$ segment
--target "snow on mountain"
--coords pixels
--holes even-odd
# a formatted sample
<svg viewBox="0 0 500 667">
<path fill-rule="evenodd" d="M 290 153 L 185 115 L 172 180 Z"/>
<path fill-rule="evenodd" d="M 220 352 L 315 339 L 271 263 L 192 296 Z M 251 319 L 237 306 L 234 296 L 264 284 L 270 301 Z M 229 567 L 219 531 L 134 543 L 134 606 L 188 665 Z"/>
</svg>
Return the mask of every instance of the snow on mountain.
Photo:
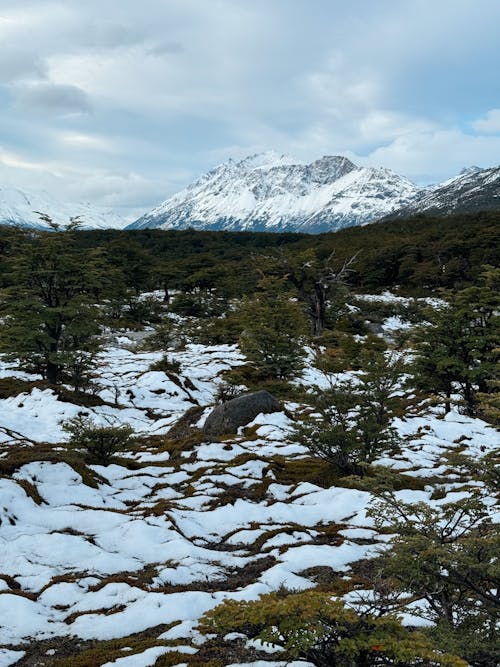
<svg viewBox="0 0 500 667">
<path fill-rule="evenodd" d="M 500 167 L 495 167 L 484 169 L 474 166 L 462 170 L 459 175 L 433 187 L 422 190 L 409 205 L 389 216 L 401 218 L 418 213 L 441 215 L 472 212 L 482 210 L 500 210 Z"/>
<path fill-rule="evenodd" d="M 80 217 L 81 227 L 89 229 L 101 229 L 108 228 L 121 229 L 125 227 L 126 221 L 110 210 L 94 206 L 88 203 L 68 203 L 59 201 L 44 191 L 34 191 L 11 187 L 0 187 L 0 224 L 16 225 L 35 228 L 44 228 L 45 226 L 40 220 L 39 213 L 48 214 L 56 224 L 67 225 L 72 217 Z"/>
<path fill-rule="evenodd" d="M 294 231 L 317 233 L 371 222 L 407 205 L 420 190 L 415 184 L 387 169 L 362 168 L 355 165 L 347 158 L 340 156 L 326 156 L 307 164 L 290 157 L 271 152 L 251 156 L 239 161 L 230 160 L 207 173 L 195 182 L 131 224 L 128 228 L 134 229 L 157 227 L 164 229 L 180 229 L 187 228 L 219 230 L 278 231 Z"/>
</svg>

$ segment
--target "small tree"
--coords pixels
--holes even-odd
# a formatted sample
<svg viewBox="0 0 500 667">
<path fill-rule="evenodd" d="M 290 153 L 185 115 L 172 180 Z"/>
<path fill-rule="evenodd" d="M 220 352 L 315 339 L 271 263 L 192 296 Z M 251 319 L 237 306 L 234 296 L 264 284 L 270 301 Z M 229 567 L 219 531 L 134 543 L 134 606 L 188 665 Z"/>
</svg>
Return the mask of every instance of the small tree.
<svg viewBox="0 0 500 667">
<path fill-rule="evenodd" d="M 364 365 L 364 370 L 355 378 L 337 382 L 333 381 L 328 389 L 318 389 L 313 393 L 312 402 L 315 412 L 298 431 L 299 440 L 308 447 L 311 453 L 332 463 L 348 474 L 363 474 L 364 467 L 386 451 L 398 449 L 399 438 L 391 423 L 396 413 L 400 411 L 405 401 L 399 394 L 403 368 L 402 363 L 397 357 L 387 358 L 384 354 L 371 352 Z"/>
<path fill-rule="evenodd" d="M 260 377 L 267 379 L 274 378 L 284 380 L 294 377 L 302 368 L 304 355 L 303 348 L 307 323 L 302 307 L 284 290 L 284 280 L 266 276 L 259 284 L 260 291 L 256 292 L 252 299 L 245 299 L 239 313 L 242 322 L 243 330 L 240 339 L 240 347 Z"/>
<path fill-rule="evenodd" d="M 500 551 L 500 529 L 492 520 L 492 509 L 477 491 L 455 502 L 444 502 L 430 506 L 426 503 L 404 503 L 392 491 L 379 492 L 381 500 L 371 511 L 377 525 L 397 534 L 390 549 L 384 551 L 374 563 L 377 583 L 373 609 L 391 610 L 386 591 L 405 593 L 413 601 L 424 601 L 425 605 L 419 607 L 417 613 L 433 623 L 431 634 L 443 649 L 457 653 L 468 660 L 469 664 L 485 667 L 495 664 L 498 649 L 497 638 L 500 604 L 500 574 L 498 570 L 498 555 Z M 399 601 L 393 611 L 402 605 Z"/>
<path fill-rule="evenodd" d="M 348 292 L 345 282 L 356 256 L 351 257 L 340 266 L 336 265 L 335 251 L 322 259 L 314 249 L 309 249 L 299 253 L 292 253 L 282 250 L 272 257 L 262 258 L 268 265 L 270 271 L 276 272 L 283 277 L 295 288 L 299 301 L 304 304 L 312 329 L 312 335 L 317 336 L 321 335 L 326 325 L 328 308 L 339 310 L 343 309 L 347 298 Z M 330 318 L 335 320 L 335 313 L 331 311 Z"/>
<path fill-rule="evenodd" d="M 21 367 L 38 372 L 53 385 L 69 379 L 78 365 L 81 380 L 82 352 L 88 361 L 98 348 L 100 310 L 94 305 L 95 298 L 107 285 L 107 273 L 104 269 L 101 251 L 89 251 L 84 259 L 76 246 L 73 227 L 66 231 L 25 233 L 13 249 L 7 260 L 10 284 L 3 307 L 4 323 L 0 338 L 0 349 L 20 361 Z"/>
<path fill-rule="evenodd" d="M 129 448 L 134 444 L 133 429 L 126 425 L 115 426 L 111 425 L 107 426 L 97 426 L 92 419 L 79 416 L 63 424 L 63 430 L 70 435 L 69 443 L 72 447 L 85 450 L 89 458 L 90 462 L 102 465 L 108 465 L 114 455 L 117 451 Z"/>
<path fill-rule="evenodd" d="M 500 338 L 500 293 L 498 289 L 500 270 L 490 270 L 484 271 L 482 285 L 473 287 L 448 295 L 448 304 L 440 308 L 430 310 L 427 315 L 431 325 L 422 329 L 419 334 L 415 351 L 414 375 L 418 388 L 432 393 L 443 400 L 446 413 L 450 411 L 452 394 L 456 392 L 460 394 L 465 411 L 468 415 L 476 415 L 478 407 L 478 393 L 489 393 L 492 389 L 491 380 L 495 377 L 497 366 L 495 358 L 495 349 Z"/>
</svg>

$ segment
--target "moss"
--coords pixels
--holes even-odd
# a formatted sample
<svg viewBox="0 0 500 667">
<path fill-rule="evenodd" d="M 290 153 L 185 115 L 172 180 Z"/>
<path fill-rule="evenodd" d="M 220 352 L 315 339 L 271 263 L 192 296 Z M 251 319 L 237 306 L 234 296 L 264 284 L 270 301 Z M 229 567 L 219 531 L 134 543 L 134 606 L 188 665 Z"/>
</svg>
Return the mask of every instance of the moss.
<svg viewBox="0 0 500 667">
<path fill-rule="evenodd" d="M 28 381 L 13 377 L 6 377 L 4 378 L 0 378 L 0 399 L 4 399 L 24 393 L 30 393 L 34 388 L 45 389 L 48 387 L 47 383 L 40 381 Z"/>
<path fill-rule="evenodd" d="M 289 485 L 297 484 L 303 482 L 309 482 L 317 485 L 323 488 L 328 488 L 338 483 L 341 478 L 341 473 L 334 465 L 321 459 L 310 457 L 288 459 L 282 456 L 274 456 L 270 461 L 270 469 L 274 473 L 277 483 Z"/>
<path fill-rule="evenodd" d="M 250 500 L 248 501 L 259 503 L 266 499 L 268 487 L 274 481 L 270 478 L 266 478 L 250 486 L 239 484 L 229 485 L 223 484 L 219 484 L 219 488 L 223 491 L 211 501 L 208 506 L 207 510 L 215 509 L 220 506 L 229 504 L 234 505 L 239 499 Z"/>
<path fill-rule="evenodd" d="M 82 477 L 83 483 L 93 488 L 98 488 L 99 483 L 106 483 L 105 479 L 87 466 L 83 458 L 78 452 L 65 449 L 59 446 L 48 443 L 38 443 L 33 446 L 21 446 L 9 449 L 5 458 L 0 459 L 0 476 L 11 477 L 16 470 L 29 463 L 36 462 L 66 463 L 78 474 Z M 23 487 L 28 494 L 27 487 Z M 35 499 L 37 495 L 32 498 L 37 502 Z M 33 490 L 33 493 L 38 493 Z"/>
</svg>

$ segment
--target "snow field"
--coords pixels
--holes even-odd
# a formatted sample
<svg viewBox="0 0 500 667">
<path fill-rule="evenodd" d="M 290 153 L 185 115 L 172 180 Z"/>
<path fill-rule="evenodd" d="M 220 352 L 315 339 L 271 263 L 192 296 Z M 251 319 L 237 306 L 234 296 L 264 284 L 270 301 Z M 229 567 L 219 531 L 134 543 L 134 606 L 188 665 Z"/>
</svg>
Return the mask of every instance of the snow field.
<svg viewBox="0 0 500 667">
<path fill-rule="evenodd" d="M 39 640 L 73 637 L 83 640 L 108 640 L 175 623 L 171 629 L 158 636 L 158 641 L 185 641 L 186 646 L 174 648 L 189 655 L 202 641 L 195 624 L 202 614 L 227 598 L 253 600 L 282 586 L 302 590 L 316 585 L 304 572 L 312 568 L 328 568 L 348 578 L 351 563 L 371 556 L 391 538 L 378 534 L 367 512 L 373 500 L 369 493 L 351 488 L 321 488 L 306 481 L 294 484 L 281 483 L 272 472 L 271 460 L 277 456 L 300 460 L 308 453 L 293 440 L 293 421 L 283 412 L 258 416 L 252 423 L 252 440 L 246 440 L 244 429 L 233 437 L 219 442 L 199 442 L 175 459 L 166 452 L 158 452 L 154 445 L 123 454 L 139 466 L 133 470 L 122 465 L 90 466 L 98 481 L 95 489 L 72 466 L 65 462 L 35 461 L 23 465 L 9 478 L 0 476 L 0 648 L 0 666 L 14 664 L 23 657 L 23 647 Z M 13 447 L 36 447 L 38 443 L 64 444 L 67 437 L 60 423 L 83 411 L 100 423 L 129 423 L 141 436 L 162 435 L 193 405 L 210 406 L 222 371 L 242 362 L 237 347 L 188 345 L 184 351 L 170 353 L 182 365 L 178 382 L 148 367 L 161 355 L 114 346 L 100 354 L 101 396 L 108 404 L 88 409 L 59 401 L 53 392 L 39 389 L 0 401 L 0 457 L 6 457 Z M 396 421 L 397 430 L 409 439 L 397 458 L 377 461 L 416 477 L 432 477 L 450 469 L 445 454 L 458 447 L 478 458 L 498 445 L 498 434 L 483 422 L 451 412 L 444 420 L 432 413 Z M 431 501 L 433 487 L 397 492 L 402 501 L 444 502 L 455 497 L 463 483 L 448 474 L 444 499 Z M 147 667 L 170 648 L 162 645 L 105 663 L 105 667 Z M 319 385 L 323 378 L 311 367 L 300 382 Z M 247 665 L 311 665 L 304 662 L 257 661 Z M 0 372 L 26 378 L 5 366 Z M 28 491 L 35 488 L 39 499 Z"/>
</svg>

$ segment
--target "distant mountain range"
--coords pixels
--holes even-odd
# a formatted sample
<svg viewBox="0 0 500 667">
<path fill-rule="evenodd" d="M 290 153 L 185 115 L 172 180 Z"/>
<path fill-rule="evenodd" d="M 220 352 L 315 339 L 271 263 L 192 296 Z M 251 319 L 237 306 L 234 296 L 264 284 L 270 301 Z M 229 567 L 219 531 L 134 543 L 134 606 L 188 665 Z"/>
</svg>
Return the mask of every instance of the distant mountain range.
<svg viewBox="0 0 500 667">
<path fill-rule="evenodd" d="M 81 221 L 81 228 L 96 229 L 112 228 L 123 229 L 127 222 L 111 210 L 97 207 L 87 203 L 69 203 L 59 201 L 46 192 L 9 187 L 0 187 L 0 224 L 16 225 L 34 228 L 46 228 L 40 219 L 40 214 L 46 214 L 56 223 L 60 225 L 67 225 L 72 217 L 79 217 Z"/>
<path fill-rule="evenodd" d="M 384 218 L 411 215 L 420 212 L 442 214 L 483 209 L 500 209 L 500 167 L 489 169 L 470 168 L 457 177 L 439 185 L 422 188 L 388 169 L 359 167 L 343 156 L 326 156 L 309 164 L 305 164 L 288 156 L 274 153 L 264 153 L 248 157 L 238 162 L 231 160 L 217 167 L 131 224 L 128 229 L 141 228 L 268 231 L 290 231 L 318 233 L 356 225 L 362 225 Z"/>
<path fill-rule="evenodd" d="M 500 167 L 484 169 L 473 167 L 464 170 L 456 177 L 437 185 L 422 188 L 388 169 L 359 167 L 343 156 L 326 156 L 307 164 L 288 156 L 268 151 L 237 161 L 231 159 L 205 174 L 193 183 L 126 227 L 126 222 L 111 211 L 85 204 L 61 203 L 46 193 L 0 187 L 0 223 L 43 228 L 37 212 L 47 213 L 58 224 L 67 224 L 71 216 L 80 216 L 84 228 L 111 228 L 142 229 L 147 228 L 252 231 L 285 231 L 317 233 L 366 224 L 382 219 L 406 217 L 420 213 L 431 214 L 444 214 L 482 210 L 500 210 Z"/>
<path fill-rule="evenodd" d="M 238 162 L 231 160 L 219 166 L 130 225 L 134 229 L 157 227 L 164 229 L 181 229 L 191 227 L 195 229 L 265 231 L 296 231 L 316 233 L 370 222 L 409 204 L 420 190 L 412 182 L 387 169 L 359 168 L 343 156 L 326 156 L 309 164 L 305 164 L 290 157 L 273 153 L 264 153 L 248 157 Z"/>
<path fill-rule="evenodd" d="M 410 203 L 388 217 L 393 218 L 401 218 L 420 213 L 436 215 L 443 215 L 455 213 L 464 213 L 482 210 L 500 210 L 500 167 L 482 169 L 478 167 L 470 167 L 462 171 L 459 176 L 432 187 L 422 189 Z"/>
</svg>

